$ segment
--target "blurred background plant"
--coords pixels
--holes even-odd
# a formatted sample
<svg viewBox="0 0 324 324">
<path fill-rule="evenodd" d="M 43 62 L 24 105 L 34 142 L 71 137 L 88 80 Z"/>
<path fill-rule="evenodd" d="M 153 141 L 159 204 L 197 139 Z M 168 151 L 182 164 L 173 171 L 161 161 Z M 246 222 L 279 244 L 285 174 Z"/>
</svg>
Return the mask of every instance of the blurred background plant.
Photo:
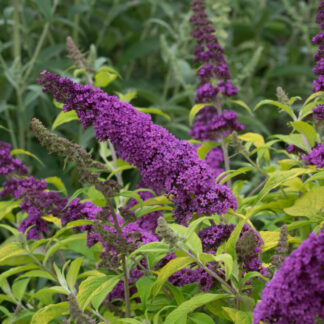
<svg viewBox="0 0 324 324">
<path fill-rule="evenodd" d="M 48 127 L 55 120 L 58 110 L 50 109 L 53 104 L 42 92 L 37 80 L 40 72 L 45 69 L 71 76 L 80 81 L 84 76 L 68 56 L 66 48 L 66 37 L 70 36 L 83 52 L 90 67 L 96 70 L 103 66 L 111 67 L 124 78 L 117 77 L 114 83 L 106 83 L 105 90 L 111 93 L 133 93 L 134 98 L 132 102 L 136 107 L 157 108 L 170 117 L 155 114 L 153 119 L 181 138 L 188 138 L 188 112 L 192 106 L 197 79 L 192 63 L 194 42 L 189 21 L 190 13 L 190 0 L 76 0 L 69 2 L 57 0 L 5 0 L 0 3 L 1 16 L 0 23 L 0 135 L 3 140 L 10 141 L 15 149 L 22 149 L 34 153 L 47 165 L 46 169 L 26 155 L 22 156 L 33 166 L 33 173 L 37 176 L 65 175 L 69 172 L 69 177 L 64 177 L 68 188 L 72 188 L 75 176 L 68 166 L 63 172 L 58 161 L 48 155 L 35 141 L 30 131 L 31 116 L 38 116 Z M 225 47 L 227 60 L 235 83 L 239 88 L 239 98 L 252 107 L 262 98 L 275 98 L 276 87 L 282 85 L 289 96 L 299 95 L 305 98 L 311 93 L 313 74 L 312 69 L 314 48 L 310 40 L 317 30 L 314 20 L 316 3 L 312 1 L 283 0 L 279 1 L 228 0 L 214 1 L 207 1 L 209 15 L 213 20 L 221 45 Z M 276 112 L 271 109 L 257 111 L 258 122 L 237 106 L 240 121 L 246 125 L 248 130 L 252 128 L 267 136 L 286 125 L 287 119 L 276 117 Z M 82 131 L 77 122 L 62 126 L 56 131 L 90 149 L 96 144 L 93 131 Z"/>
</svg>

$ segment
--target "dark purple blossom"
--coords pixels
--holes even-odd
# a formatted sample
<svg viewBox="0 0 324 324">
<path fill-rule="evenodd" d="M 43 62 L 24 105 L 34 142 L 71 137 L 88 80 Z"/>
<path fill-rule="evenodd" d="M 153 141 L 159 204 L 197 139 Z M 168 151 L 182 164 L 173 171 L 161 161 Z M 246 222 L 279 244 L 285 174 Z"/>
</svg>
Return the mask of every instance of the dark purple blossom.
<svg viewBox="0 0 324 324">
<path fill-rule="evenodd" d="M 306 165 L 314 165 L 318 168 L 324 168 L 324 143 L 320 143 L 315 145 L 310 153 L 304 157 Z"/>
<path fill-rule="evenodd" d="M 284 262 L 272 280 L 268 282 L 262 293 L 262 299 L 257 305 L 254 311 L 254 319 L 253 324 L 258 324 L 262 321 L 268 324 L 272 323 L 281 324 L 313 324 L 317 323 L 316 316 L 324 320 L 324 230 L 318 235 L 311 233 L 310 235 Z"/>
<path fill-rule="evenodd" d="M 319 49 L 314 56 L 315 66 L 313 69 L 314 73 L 320 77 L 318 79 L 313 81 L 313 91 L 315 92 L 324 90 L 324 34 L 322 31 L 312 38 L 313 43 L 319 45 Z M 324 29 L 324 6 L 323 1 L 319 4 L 318 9 L 319 9 L 318 13 L 316 17 L 316 22 L 321 25 L 321 29 Z"/>
<path fill-rule="evenodd" d="M 191 136 L 196 139 L 205 141 L 210 140 L 218 140 L 222 136 L 227 136 L 234 131 L 242 131 L 245 127 L 237 121 L 237 116 L 236 112 L 231 110 L 229 111 L 225 110 L 221 115 L 217 114 L 217 110 L 212 106 L 205 106 L 199 113 L 196 117 L 190 133 Z"/>
<path fill-rule="evenodd" d="M 321 104 L 319 105 L 314 108 L 313 109 L 313 115 L 315 119 L 319 120 L 323 120 L 324 118 L 324 104 Z"/>
<path fill-rule="evenodd" d="M 6 176 L 11 173 L 15 173 L 21 175 L 26 175 L 28 172 L 27 168 L 22 162 L 18 160 L 13 158 L 10 154 L 11 146 L 9 143 L 1 142 L 0 140 L 0 175 L 5 176 Z"/>
<path fill-rule="evenodd" d="M 216 184 L 211 171 L 205 162 L 199 159 L 193 145 L 185 141 L 178 140 L 164 128 L 153 123 L 150 115 L 141 113 L 128 103 L 121 102 L 117 97 L 109 96 L 101 90 L 88 85 L 84 86 L 74 83 L 69 78 L 61 78 L 57 75 L 45 72 L 40 82 L 44 87 L 44 91 L 52 93 L 56 100 L 63 101 L 65 111 L 75 109 L 85 128 L 93 123 L 97 138 L 101 141 L 105 141 L 109 138 L 114 145 L 120 157 L 138 168 L 146 185 L 151 188 L 158 194 L 165 192 L 177 206 L 175 213 L 179 222 L 183 223 L 195 213 L 202 214 L 224 213 L 229 208 L 236 208 L 236 200 L 229 188 Z"/>
<path fill-rule="evenodd" d="M 224 169 L 220 168 L 220 165 L 224 162 L 224 158 L 222 150 L 219 146 L 212 148 L 207 154 L 205 160 L 208 165 L 212 170 L 214 174 L 214 177 L 217 178 L 220 173 L 224 172 Z"/>
</svg>

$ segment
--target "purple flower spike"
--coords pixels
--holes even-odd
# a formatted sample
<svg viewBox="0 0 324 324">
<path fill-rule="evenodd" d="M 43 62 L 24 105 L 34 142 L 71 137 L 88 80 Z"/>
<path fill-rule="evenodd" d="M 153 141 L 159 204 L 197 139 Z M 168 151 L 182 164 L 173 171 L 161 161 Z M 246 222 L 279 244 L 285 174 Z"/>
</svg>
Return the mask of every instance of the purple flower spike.
<svg viewBox="0 0 324 324">
<path fill-rule="evenodd" d="M 229 188 L 215 183 L 213 174 L 206 163 L 198 158 L 195 147 L 186 141 L 179 140 L 162 127 L 153 123 L 150 115 L 138 112 L 132 105 L 121 101 L 116 97 L 111 96 L 99 89 L 94 89 L 91 85 L 82 86 L 67 78 L 62 78 L 55 74 L 47 73 L 38 81 L 44 86 L 43 90 L 52 94 L 56 100 L 64 102 L 64 111 L 75 110 L 84 126 L 87 127 L 92 124 L 95 130 L 97 139 L 105 142 L 108 138 L 114 144 L 119 155 L 122 159 L 136 166 L 140 171 L 146 187 L 151 188 L 158 194 L 165 192 L 177 206 L 175 213 L 178 222 L 183 223 L 190 219 L 193 213 L 208 215 L 216 213 L 220 214 L 224 213 L 230 208 L 236 208 L 237 203 L 235 197 Z"/>
<path fill-rule="evenodd" d="M 312 38 L 313 43 L 319 45 L 319 49 L 314 56 L 315 66 L 313 69 L 314 74 L 319 76 L 318 80 L 314 80 L 313 83 L 313 90 L 314 92 L 323 91 L 324 89 L 324 33 L 321 31 L 316 35 Z M 319 11 L 316 17 L 316 22 L 320 25 L 321 29 L 324 29 L 324 1 L 321 1 L 321 2 L 318 7 Z"/>
<path fill-rule="evenodd" d="M 307 155 L 304 157 L 306 165 L 314 165 L 318 168 L 324 168 L 324 143 L 320 143 L 322 144 L 316 144 L 311 152 Z"/>
<path fill-rule="evenodd" d="M 262 321 L 268 324 L 272 323 L 281 324 L 289 324 L 296 323 L 311 324 L 320 323 L 315 319 L 318 317 L 324 320 L 324 229 L 317 236 L 312 233 L 284 262 L 281 267 L 272 280 L 268 282 L 262 294 L 262 299 L 257 305 L 254 311 L 254 319 L 253 324 L 258 324 Z"/>
</svg>

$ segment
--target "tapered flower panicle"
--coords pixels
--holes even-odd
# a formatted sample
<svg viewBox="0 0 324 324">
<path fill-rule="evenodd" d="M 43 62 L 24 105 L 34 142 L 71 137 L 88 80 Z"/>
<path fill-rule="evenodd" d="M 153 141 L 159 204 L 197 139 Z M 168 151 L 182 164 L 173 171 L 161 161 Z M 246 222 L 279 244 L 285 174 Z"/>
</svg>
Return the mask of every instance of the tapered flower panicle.
<svg viewBox="0 0 324 324">
<path fill-rule="evenodd" d="M 116 97 L 107 94 L 99 89 L 94 89 L 91 85 L 82 86 L 73 82 L 67 78 L 62 78 L 54 74 L 44 72 L 42 77 L 39 81 L 44 87 L 44 91 L 52 94 L 55 99 L 64 103 L 63 109 L 66 111 L 74 109 L 85 127 L 93 124 L 98 140 L 103 141 L 109 139 L 114 145 L 120 157 L 137 167 L 141 173 L 144 183 L 158 194 L 165 192 L 177 206 L 175 213 L 179 222 L 185 222 L 193 213 L 209 215 L 215 213 L 221 214 L 226 212 L 228 208 L 236 208 L 236 199 L 228 187 L 215 184 L 211 171 L 205 162 L 199 159 L 194 147 L 188 142 L 179 140 L 162 127 L 153 123 L 150 115 L 138 112 L 132 105 L 121 101 Z"/>
<path fill-rule="evenodd" d="M 194 138 L 201 141 L 212 140 L 219 140 L 227 136 L 233 131 L 241 131 L 245 127 L 237 121 L 237 114 L 233 111 L 222 111 L 218 97 L 220 93 L 224 96 L 229 97 L 237 94 L 237 88 L 231 83 L 230 79 L 231 75 L 224 56 L 224 50 L 220 45 L 214 34 L 215 30 L 205 11 L 205 0 L 194 0 L 191 6 L 194 13 L 189 21 L 195 26 L 192 35 L 196 40 L 197 44 L 194 50 L 194 61 L 202 64 L 198 72 L 199 78 L 199 86 L 196 93 L 195 102 L 201 104 L 206 103 L 206 106 L 199 112 L 194 121 L 190 134 Z M 218 164 L 206 162 L 215 170 L 215 174 L 219 174 L 219 169 L 221 162 L 221 158 Z"/>
<path fill-rule="evenodd" d="M 267 324 L 271 323 L 282 324 L 311 324 L 320 323 L 315 319 L 318 317 L 324 320 L 324 229 L 319 235 L 311 234 L 284 262 L 274 277 L 266 286 L 262 294 L 262 299 L 258 304 L 254 311 L 254 319 L 253 324 L 259 324 L 261 321 Z"/>
<path fill-rule="evenodd" d="M 313 81 L 313 91 L 315 92 L 324 90 L 324 34 L 321 30 L 317 35 L 313 37 L 312 42 L 320 47 L 314 56 L 315 65 L 313 69 L 314 74 L 318 76 L 318 79 Z M 316 21 L 319 25 L 320 24 L 322 31 L 324 28 L 324 1 L 321 1 L 321 2 L 318 7 L 318 13 L 316 17 Z"/>
</svg>

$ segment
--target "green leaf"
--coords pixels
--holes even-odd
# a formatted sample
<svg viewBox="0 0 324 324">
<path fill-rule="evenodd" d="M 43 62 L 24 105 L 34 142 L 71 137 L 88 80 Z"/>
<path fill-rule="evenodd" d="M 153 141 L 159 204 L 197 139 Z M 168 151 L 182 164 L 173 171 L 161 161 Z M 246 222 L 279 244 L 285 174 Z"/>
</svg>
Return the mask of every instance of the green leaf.
<svg viewBox="0 0 324 324">
<path fill-rule="evenodd" d="M 304 103 L 303 107 L 304 107 L 311 101 L 317 98 L 318 97 L 323 97 L 324 95 L 324 91 L 318 91 L 320 92 L 316 92 L 309 96 Z"/>
<path fill-rule="evenodd" d="M 84 310 L 89 304 L 91 301 L 94 306 L 97 309 L 103 301 L 121 279 L 123 277 L 120 275 L 114 276 L 110 276 L 98 277 L 89 277 L 85 280 L 81 282 L 77 296 L 77 300 L 82 310 Z"/>
<path fill-rule="evenodd" d="M 56 188 L 66 196 L 68 195 L 66 188 L 64 184 L 60 178 L 55 176 L 51 177 L 47 177 L 46 180 L 47 183 L 55 185 Z"/>
<path fill-rule="evenodd" d="M 223 311 L 224 309 L 230 317 L 232 321 L 236 324 L 251 324 L 253 319 L 252 316 L 252 312 L 247 312 L 232 308 L 227 307 L 223 307 Z"/>
<path fill-rule="evenodd" d="M 7 214 L 11 213 L 12 210 L 20 206 L 20 201 L 18 200 L 11 200 L 7 201 L 0 201 L 0 220 L 6 216 Z"/>
<path fill-rule="evenodd" d="M 189 113 L 189 124 L 192 125 L 194 118 L 200 111 L 202 109 L 206 106 L 211 105 L 211 103 L 207 103 L 203 104 L 197 104 L 192 107 Z"/>
<path fill-rule="evenodd" d="M 151 242 L 147 244 L 145 244 L 141 246 L 129 255 L 129 258 L 139 253 L 143 254 L 148 253 L 168 253 L 170 249 L 168 244 L 161 242 Z"/>
<path fill-rule="evenodd" d="M 297 217 L 303 217 L 303 216 L 315 221 L 322 221 L 324 218 L 324 186 L 320 187 L 316 187 L 307 192 L 300 198 L 296 200 L 293 206 L 283 209 L 289 215 Z"/>
<path fill-rule="evenodd" d="M 86 233 L 81 233 L 77 234 L 74 234 L 74 235 L 67 238 L 54 244 L 54 245 L 50 247 L 46 254 L 44 259 L 43 262 L 44 266 L 46 264 L 50 256 L 54 254 L 58 249 L 61 249 L 65 247 L 68 243 L 76 241 L 81 241 L 86 240 Z"/>
<path fill-rule="evenodd" d="M 20 255 L 26 253 L 25 249 L 23 249 L 20 243 L 16 242 L 12 242 L 4 245 L 0 248 L 0 262 L 2 262 L 7 259 L 14 256 Z"/>
<path fill-rule="evenodd" d="M 137 93 L 137 91 L 132 91 L 130 92 L 125 93 L 127 94 L 123 94 L 119 92 L 116 92 L 120 100 L 125 102 L 130 103 L 135 97 L 136 99 Z"/>
<path fill-rule="evenodd" d="M 236 170 L 230 170 L 223 172 L 217 177 L 216 181 L 220 183 L 218 184 L 223 184 L 230 179 L 231 179 L 237 176 L 237 175 L 244 174 L 247 172 L 253 171 L 253 168 L 249 167 L 244 167 Z"/>
<path fill-rule="evenodd" d="M 186 323 L 186 321 L 188 313 L 189 313 L 202 306 L 216 300 L 226 298 L 231 296 L 227 294 L 217 294 L 205 293 L 193 297 L 183 303 L 169 314 L 165 319 L 165 323 L 172 324 Z"/>
<path fill-rule="evenodd" d="M 95 87 L 98 88 L 103 88 L 107 86 L 117 78 L 117 74 L 111 73 L 106 71 L 102 71 L 95 74 Z"/>
<path fill-rule="evenodd" d="M 36 277 L 45 278 L 53 281 L 56 282 L 56 279 L 49 273 L 45 271 L 41 270 L 31 270 L 19 276 L 18 278 L 20 278 L 29 277 L 27 278 Z"/>
<path fill-rule="evenodd" d="M 138 206 L 143 207 L 143 201 L 139 194 L 137 192 L 131 191 L 122 191 L 124 192 L 120 192 L 116 194 L 116 196 L 120 196 L 130 198 L 132 198 L 139 202 Z"/>
<path fill-rule="evenodd" d="M 77 258 L 70 264 L 66 277 L 66 279 L 68 286 L 71 291 L 74 291 L 76 282 L 79 272 L 83 259 L 84 258 Z"/>
<path fill-rule="evenodd" d="M 29 278 L 25 278 L 27 279 L 18 280 L 13 283 L 12 288 L 12 292 L 14 297 L 19 301 L 21 301 L 25 293 L 27 287 L 30 280 Z"/>
<path fill-rule="evenodd" d="M 279 240 L 280 234 L 280 232 L 278 231 L 259 231 L 259 233 L 264 243 L 261 247 L 262 251 L 265 252 L 277 246 Z M 296 237 L 293 237 L 289 235 L 288 238 L 288 243 L 301 243 L 301 239 Z"/>
<path fill-rule="evenodd" d="M 46 21 L 51 22 L 53 17 L 52 16 L 51 1 L 49 0 L 36 0 L 37 5 L 42 14 L 43 14 Z"/>
<path fill-rule="evenodd" d="M 143 202 L 142 203 L 142 207 L 145 206 L 149 206 L 161 204 L 171 204 L 172 202 L 164 195 L 160 196 L 158 196 L 148 199 Z M 130 208 L 132 209 L 136 209 L 140 207 L 140 204 L 137 204 Z"/>
<path fill-rule="evenodd" d="M 278 138 L 282 141 L 289 145 L 292 144 L 302 149 L 302 150 L 307 151 L 304 141 L 301 134 L 292 134 L 288 135 L 274 135 L 274 137 Z"/>
<path fill-rule="evenodd" d="M 171 117 L 170 116 L 159 109 L 155 108 L 142 108 L 134 107 L 140 112 L 150 114 L 154 114 L 162 116 L 168 120 L 171 121 Z"/>
<path fill-rule="evenodd" d="M 53 286 L 51 287 L 47 287 L 39 290 L 35 293 L 33 294 L 31 298 L 36 298 L 40 300 L 43 300 L 45 295 L 46 300 L 49 296 L 50 297 L 55 294 L 57 294 L 68 295 L 69 293 L 66 289 L 60 286 Z"/>
<path fill-rule="evenodd" d="M 122 56 L 117 65 L 118 68 L 120 68 L 129 62 L 133 61 L 138 58 L 142 57 L 149 54 L 150 52 L 159 50 L 160 46 L 160 42 L 158 38 L 154 37 L 156 38 L 147 38 L 143 40 L 139 41 L 136 42 L 127 49 Z"/>
<path fill-rule="evenodd" d="M 233 271 L 233 259 L 231 255 L 227 253 L 224 253 L 214 256 L 214 257 L 217 262 L 223 262 L 225 266 L 225 279 L 228 280 L 229 280 L 231 275 Z"/>
<path fill-rule="evenodd" d="M 190 236 L 188 236 L 188 228 L 184 226 L 177 224 L 169 224 L 169 227 L 181 237 L 181 236 L 186 238 L 185 244 L 184 244 L 186 249 L 190 250 L 195 254 L 199 255 L 202 251 L 202 244 L 200 239 L 196 233 L 195 232 L 191 232 Z"/>
<path fill-rule="evenodd" d="M 153 296 L 157 296 L 164 284 L 168 279 L 171 275 L 193 263 L 193 261 L 189 256 L 185 256 L 183 257 L 179 257 L 171 260 L 162 268 L 158 271 L 158 276 L 152 287 L 151 292 Z"/>
<path fill-rule="evenodd" d="M 59 126 L 63 124 L 67 123 L 71 121 L 77 120 L 79 119 L 76 112 L 74 110 L 70 110 L 72 111 L 64 112 L 65 111 L 60 112 L 53 123 L 52 127 L 52 131 L 53 131 Z"/>
<path fill-rule="evenodd" d="M 143 322 L 141 322 L 135 319 L 131 318 L 125 318 L 121 319 L 118 319 L 117 322 L 122 322 L 132 324 L 143 324 Z"/>
<path fill-rule="evenodd" d="M 243 141 L 250 142 L 256 147 L 263 147 L 265 144 L 264 139 L 262 135 L 255 133 L 249 132 L 239 136 L 239 139 Z"/>
<path fill-rule="evenodd" d="M 115 174 L 123 171 L 136 168 L 134 165 L 126 165 L 119 167 L 112 171 L 109 175 L 107 179 L 111 179 Z"/>
<path fill-rule="evenodd" d="M 41 165 L 45 167 L 44 163 L 35 155 L 32 153 L 22 149 L 15 149 L 10 152 L 10 155 L 16 155 L 20 154 L 23 155 L 27 155 L 33 158 L 38 161 Z"/>
<path fill-rule="evenodd" d="M 69 303 L 67 302 L 60 302 L 62 303 L 48 305 L 38 310 L 33 316 L 31 322 L 31 324 L 46 324 L 58 317 L 69 313 Z"/>
<path fill-rule="evenodd" d="M 1 273 L 0 276 L 0 281 L 5 278 L 9 277 L 15 274 L 28 270 L 30 270 L 38 268 L 37 266 L 33 264 L 28 264 L 30 265 L 25 265 L 12 268 L 6 271 Z"/>
<path fill-rule="evenodd" d="M 252 111 L 248 106 L 246 103 L 241 100 L 229 100 L 230 102 L 238 105 L 242 107 L 248 111 L 250 115 L 254 116 L 253 115 L 253 112 Z"/>
<path fill-rule="evenodd" d="M 145 311 L 147 301 L 150 295 L 151 289 L 154 282 L 152 279 L 146 276 L 144 276 L 142 277 L 136 281 L 136 286 L 138 293 L 139 296 L 141 300 L 141 304 L 143 308 L 143 311 Z"/>
<path fill-rule="evenodd" d="M 225 245 L 225 249 L 226 253 L 230 254 L 233 258 L 234 259 L 236 259 L 236 245 L 242 229 L 245 223 L 245 220 L 241 220 L 235 227 L 235 228 L 231 234 Z M 218 255 L 218 252 L 217 253 Z"/>
<path fill-rule="evenodd" d="M 258 195 L 255 204 L 262 200 L 270 191 L 282 185 L 286 182 L 299 176 L 310 172 L 310 170 L 301 168 L 296 168 L 286 171 L 280 171 L 276 172 L 272 175 L 271 175 Z"/>
<path fill-rule="evenodd" d="M 241 282 L 242 286 L 243 285 L 248 281 L 254 278 L 262 278 L 265 282 L 269 281 L 269 278 L 263 275 L 256 271 L 252 271 L 252 272 L 245 273 L 244 277 Z"/>
<path fill-rule="evenodd" d="M 302 121 L 296 121 L 291 123 L 292 127 L 297 131 L 305 136 L 307 140 L 310 147 L 311 149 L 314 145 L 316 140 L 316 131 L 314 128 L 314 127 L 307 123 Z"/>
<path fill-rule="evenodd" d="M 259 107 L 260 107 L 264 105 L 273 105 L 283 110 L 294 120 L 296 120 L 296 116 L 295 116 L 293 111 L 290 107 L 283 104 L 277 101 L 271 100 L 265 99 L 267 100 L 263 100 L 256 105 L 254 109 L 255 112 Z"/>
<path fill-rule="evenodd" d="M 198 157 L 201 159 L 205 159 L 207 154 L 208 154 L 211 149 L 215 147 L 220 145 L 220 143 L 213 141 L 204 141 L 197 150 Z"/>
<path fill-rule="evenodd" d="M 196 312 L 198 313 L 194 313 L 189 316 L 189 319 L 195 323 L 196 324 L 213 324 L 215 323 L 213 319 L 208 315 L 204 313 L 200 313 Z"/>
<path fill-rule="evenodd" d="M 145 215 L 156 211 L 167 210 L 172 210 L 172 207 L 170 206 L 144 206 L 143 208 L 136 210 L 135 214 L 137 218 L 139 218 Z"/>
</svg>

